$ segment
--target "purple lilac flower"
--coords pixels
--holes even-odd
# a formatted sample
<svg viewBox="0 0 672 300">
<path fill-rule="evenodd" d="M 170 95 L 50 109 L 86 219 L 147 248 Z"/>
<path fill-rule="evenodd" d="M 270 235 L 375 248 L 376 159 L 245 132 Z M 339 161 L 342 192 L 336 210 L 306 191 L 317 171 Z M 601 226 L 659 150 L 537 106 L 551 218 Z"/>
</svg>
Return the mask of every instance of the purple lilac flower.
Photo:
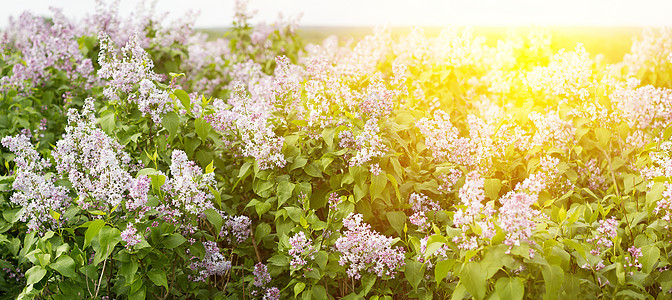
<svg viewBox="0 0 672 300">
<path fill-rule="evenodd" d="M 341 197 L 339 197 L 337 193 L 332 192 L 332 193 L 329 194 L 328 202 L 330 210 L 336 211 L 337 209 L 338 211 L 338 203 L 339 205 L 342 201 Z"/>
<path fill-rule="evenodd" d="M 121 49 L 122 59 L 118 59 L 119 54 L 109 36 L 105 32 L 99 33 L 100 49 L 98 61 L 101 67 L 98 72 L 99 77 L 109 80 L 103 94 L 112 101 L 122 101 L 119 96 L 127 93 L 127 100 L 136 103 L 143 116 L 149 115 L 155 124 L 161 124 L 162 116 L 172 108 L 172 100 L 167 92 L 157 87 L 153 82 L 161 79 L 153 70 L 153 62 L 145 50 L 140 46 L 137 33 L 131 37 L 127 44 Z M 137 92 L 133 91 L 135 85 L 139 85 Z"/>
<path fill-rule="evenodd" d="M 126 248 L 129 249 L 133 246 L 141 241 L 141 235 L 137 233 L 137 231 L 133 224 L 129 223 L 124 231 L 121 232 L 121 237 L 122 241 L 126 242 Z"/>
<path fill-rule="evenodd" d="M 389 237 L 384 236 L 370 229 L 370 225 L 362 222 L 362 215 L 350 213 L 343 221 L 343 225 L 348 229 L 342 236 L 337 239 L 335 247 L 341 256 L 339 264 L 343 266 L 348 265 L 347 275 L 356 279 L 362 278 L 360 272 L 365 271 L 376 274 L 379 278 L 385 275 L 393 277 L 396 275 L 396 269 L 404 265 L 404 249 L 392 246 L 394 239 Z"/>
<path fill-rule="evenodd" d="M 268 274 L 267 266 L 263 264 L 259 262 L 255 265 L 253 273 L 254 277 L 254 283 L 253 281 L 254 286 L 259 287 L 263 287 L 271 281 L 271 277 L 269 273 Z"/>
<path fill-rule="evenodd" d="M 81 114 L 72 108 L 68 113 L 68 125 L 62 139 L 57 142 L 56 147 L 52 153 L 56 162 L 56 168 L 59 174 L 68 178 L 78 195 L 78 204 L 84 209 L 94 208 L 104 210 L 110 210 L 120 205 L 126 191 L 131 187 L 132 179 L 127 170 L 131 159 L 129 155 L 123 151 L 123 147 L 117 141 L 110 137 L 97 127 L 97 121 L 93 113 L 94 107 L 92 98 L 87 98 Z"/>
<path fill-rule="evenodd" d="M 250 227 L 251 225 L 251 221 L 248 216 L 241 215 L 239 216 L 225 216 L 224 219 L 225 219 L 224 224 L 220 233 L 221 236 L 227 236 L 230 243 L 239 244 L 243 242 L 250 236 L 251 231 Z"/>
<path fill-rule="evenodd" d="M 612 239 L 618 235 L 617 231 L 618 225 L 618 221 L 614 218 L 616 217 L 612 217 L 604 220 L 599 220 L 599 226 L 593 237 L 586 240 L 586 241 L 595 245 L 595 249 L 591 250 L 590 253 L 596 256 L 601 256 L 604 250 L 612 247 L 613 245 Z"/>
<path fill-rule="evenodd" d="M 59 218 L 52 216 L 52 212 L 61 216 L 70 205 L 70 198 L 67 191 L 64 187 L 55 185 L 55 177 L 44 174 L 45 169 L 50 168 L 51 164 L 40 156 L 26 137 L 22 135 L 12 137 L 3 137 L 1 143 L 16 155 L 14 159 L 17 170 L 15 179 L 12 186 L 15 191 L 9 200 L 13 203 L 24 208 L 20 212 L 19 220 L 26 222 L 30 231 L 46 231 L 50 228 L 58 228 L 60 223 Z"/>
<path fill-rule="evenodd" d="M 269 104 L 258 99 L 255 101 L 248 95 L 243 84 L 239 82 L 235 82 L 233 88 L 233 92 L 231 97 L 227 103 L 218 99 L 214 101 L 215 113 L 209 116 L 208 120 L 215 130 L 225 133 L 234 132 L 234 136 L 230 137 L 230 143 L 237 142 L 240 146 L 240 152 L 243 156 L 256 158 L 255 159 L 261 170 L 276 167 L 282 167 L 287 163 L 281 150 L 284 142 L 284 137 L 276 135 L 270 122 L 271 117 L 270 112 L 272 108 Z"/>
<path fill-rule="evenodd" d="M 276 287 L 272 287 L 267 289 L 265 294 L 263 298 L 263 300 L 279 300 L 280 298 L 280 290 Z"/>
<path fill-rule="evenodd" d="M 355 137 L 348 131 L 344 131 L 339 134 L 341 147 L 347 147 L 356 151 L 354 155 L 349 158 L 349 166 L 360 166 L 376 157 L 380 157 L 384 156 L 388 149 L 379 135 L 380 130 L 377 119 L 373 118 L 367 121 L 362 132 L 361 132 Z M 380 168 L 372 167 L 372 173 Z"/>
<path fill-rule="evenodd" d="M 289 239 L 290 248 L 289 251 L 289 255 L 292 256 L 292 260 L 290 262 L 290 266 L 297 269 L 306 265 L 307 263 L 306 258 L 314 259 L 314 255 L 317 250 L 315 248 L 312 244 L 312 240 L 306 237 L 304 232 L 301 231 Z"/>
<path fill-rule="evenodd" d="M 191 270 L 198 271 L 198 275 L 189 277 L 193 281 L 204 281 L 209 277 L 213 275 L 223 276 L 231 267 L 231 262 L 225 259 L 225 257 L 221 254 L 217 243 L 211 241 L 207 241 L 203 243 L 205 250 L 205 255 L 203 259 L 199 261 L 197 257 L 191 258 L 195 261 L 190 264 Z"/>
<path fill-rule="evenodd" d="M 160 205 L 158 209 L 166 221 L 176 224 L 182 224 L 183 229 L 187 229 L 186 225 L 190 222 L 181 222 L 196 218 L 201 218 L 204 211 L 208 209 L 215 209 L 211 201 L 213 197 L 210 193 L 208 187 L 214 185 L 214 173 L 210 173 L 204 174 L 201 169 L 195 162 L 188 160 L 187 155 L 181 150 L 173 150 L 171 157 L 171 165 L 170 167 L 171 177 L 167 178 L 162 188 L 166 193 L 165 202 Z"/>
<path fill-rule="evenodd" d="M 49 80 L 55 74 L 60 71 L 67 77 L 70 85 L 89 89 L 96 80 L 93 74 L 94 69 L 91 60 L 84 57 L 79 48 L 78 37 L 85 35 L 81 27 L 66 18 L 60 9 L 51 8 L 54 15 L 50 21 L 40 16 L 35 16 L 28 12 L 24 13 L 16 20 L 10 18 L 9 26 L 4 31 L 2 46 L 15 48 L 21 55 L 15 57 L 10 55 L 5 58 L 9 64 L 13 66 L 11 74 L 0 78 L 0 90 L 15 89 L 23 94 L 31 94 L 34 87 L 38 87 Z"/>
<path fill-rule="evenodd" d="M 151 182 L 149 178 L 144 175 L 142 175 L 133 180 L 132 179 L 132 184 L 129 190 L 130 199 L 126 201 L 126 208 L 131 211 L 139 210 L 142 216 L 149 208 L 145 206 L 148 200 L 148 194 L 150 187 Z"/>
</svg>

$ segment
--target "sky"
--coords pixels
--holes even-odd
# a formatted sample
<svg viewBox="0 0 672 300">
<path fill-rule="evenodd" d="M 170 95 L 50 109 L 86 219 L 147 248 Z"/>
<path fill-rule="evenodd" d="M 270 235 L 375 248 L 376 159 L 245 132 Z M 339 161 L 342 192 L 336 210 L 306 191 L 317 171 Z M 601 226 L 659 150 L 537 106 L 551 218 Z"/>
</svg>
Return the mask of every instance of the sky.
<svg viewBox="0 0 672 300">
<path fill-rule="evenodd" d="M 336 0 L 250 0 L 248 7 L 258 12 L 252 23 L 262 22 L 271 23 L 276 20 L 279 13 L 287 17 L 302 14 L 299 24 L 303 26 L 372 26 L 377 25 L 400 26 L 443 26 L 454 25 L 509 26 L 530 25 L 555 26 L 672 26 L 672 0 Z M 189 9 L 201 12 L 195 24 L 197 28 L 227 27 L 231 24 L 235 0 L 157 0 L 157 10 L 161 12 L 169 12 L 169 18 L 176 18 Z M 49 6 L 61 7 L 67 16 L 80 19 L 95 9 L 95 0 L 25 0 L 23 1 L 3 1 L 0 11 L 0 28 L 5 28 L 10 16 L 17 16 L 25 10 L 42 15 L 50 15 Z M 134 0 L 120 0 L 120 12 L 126 16 L 136 9 L 140 1 Z"/>
</svg>

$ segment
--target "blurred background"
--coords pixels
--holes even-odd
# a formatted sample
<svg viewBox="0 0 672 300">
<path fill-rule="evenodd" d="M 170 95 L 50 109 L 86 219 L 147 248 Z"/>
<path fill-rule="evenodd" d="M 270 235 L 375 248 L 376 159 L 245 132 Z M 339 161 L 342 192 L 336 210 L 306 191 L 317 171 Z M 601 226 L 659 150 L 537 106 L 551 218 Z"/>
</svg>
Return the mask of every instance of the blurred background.
<svg viewBox="0 0 672 300">
<path fill-rule="evenodd" d="M 475 35 L 487 37 L 489 43 L 494 44 L 510 30 L 525 31 L 535 27 L 543 27 L 552 34 L 554 50 L 564 48 L 573 49 L 577 42 L 583 43 L 587 51 L 593 54 L 602 53 L 607 61 L 619 61 L 630 48 L 633 37 L 639 35 L 644 27 L 672 26 L 672 1 L 666 0 L 434 0 L 350 0 L 328 1 L 300 0 L 250 0 L 247 4 L 248 10 L 256 12 L 251 23 L 272 23 L 280 18 L 298 23 L 299 34 L 309 43 L 318 43 L 330 35 L 338 35 L 342 40 L 357 39 L 371 33 L 374 26 L 389 26 L 394 34 L 404 34 L 410 32 L 412 26 L 424 27 L 426 35 L 438 34 L 445 26 L 472 27 Z M 182 17 L 190 11 L 198 13 L 194 26 L 214 37 L 221 37 L 231 25 L 236 2 L 232 0 L 169 0 L 147 1 L 124 0 L 118 1 L 120 14 L 124 16 L 143 11 L 152 10 L 156 13 L 167 13 L 166 22 Z M 5 28 L 10 17 L 28 11 L 46 16 L 51 15 L 50 6 L 61 7 L 66 16 L 80 18 L 95 11 L 96 1 L 83 0 L 57 1 L 36 0 L 3 2 L 0 12 L 0 29 Z"/>
</svg>

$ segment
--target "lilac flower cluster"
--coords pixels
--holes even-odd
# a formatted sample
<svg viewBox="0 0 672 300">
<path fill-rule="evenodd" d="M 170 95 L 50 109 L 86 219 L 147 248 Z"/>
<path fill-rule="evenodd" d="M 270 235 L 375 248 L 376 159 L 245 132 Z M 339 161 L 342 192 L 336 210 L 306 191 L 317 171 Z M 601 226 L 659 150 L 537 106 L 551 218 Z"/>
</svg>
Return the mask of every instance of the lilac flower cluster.
<svg viewBox="0 0 672 300">
<path fill-rule="evenodd" d="M 271 277 L 269 273 L 268 274 L 267 266 L 260 262 L 258 262 L 254 267 L 253 276 L 254 274 L 254 280 L 253 282 L 254 286 L 259 287 L 263 287 L 271 281 Z"/>
<path fill-rule="evenodd" d="M 352 131 L 347 130 L 340 133 L 339 136 L 340 141 L 339 144 L 342 148 L 350 148 L 356 151 L 354 155 L 348 159 L 350 166 L 360 166 L 370 161 L 374 158 L 384 156 L 388 149 L 379 135 L 380 130 L 377 119 L 368 119 L 362 131 L 354 138 Z M 373 172 L 379 172 L 376 168 L 372 166 Z"/>
<path fill-rule="evenodd" d="M 227 236 L 229 243 L 238 244 L 243 242 L 250 236 L 251 230 L 251 221 L 248 216 L 241 215 L 239 216 L 224 216 L 224 225 L 220 233 L 221 236 Z"/>
<path fill-rule="evenodd" d="M 56 168 L 60 175 L 69 179 L 78 196 L 77 203 L 84 209 L 92 208 L 109 211 L 121 204 L 126 192 L 132 185 L 132 178 L 127 170 L 131 159 L 129 155 L 123 151 L 123 146 L 99 129 L 94 114 L 94 102 L 93 98 L 87 98 L 81 114 L 72 108 L 68 113 L 68 124 L 62 139 L 58 141 L 52 154 L 56 162 Z"/>
<path fill-rule="evenodd" d="M 221 254 L 217 243 L 210 241 L 205 241 L 203 244 L 205 248 L 205 256 L 201 261 L 196 257 L 191 258 L 194 260 L 190 265 L 190 269 L 194 271 L 198 271 L 198 275 L 190 276 L 191 281 L 200 281 L 204 282 L 207 278 L 214 275 L 223 276 L 231 267 L 231 262 L 225 259 L 225 257 Z"/>
<path fill-rule="evenodd" d="M 592 158 L 586 163 L 584 167 L 579 166 L 578 169 L 579 173 L 583 175 L 587 178 L 588 182 L 588 187 L 592 190 L 596 191 L 605 190 L 608 186 L 606 183 L 606 177 L 602 174 L 602 170 L 598 164 L 598 159 Z"/>
<path fill-rule="evenodd" d="M 665 128 L 672 120 L 672 90 L 664 88 L 657 88 L 651 85 L 635 88 L 640 82 L 636 81 L 624 86 L 620 86 L 610 95 L 611 101 L 618 110 L 621 116 L 628 122 L 630 126 L 640 129 L 659 128 Z"/>
<path fill-rule="evenodd" d="M 451 124 L 449 114 L 440 110 L 434 111 L 434 119 L 432 120 L 425 118 L 420 119 L 416 124 L 421 133 L 425 138 L 425 143 L 428 149 L 432 151 L 433 157 L 440 161 L 446 161 L 460 165 L 471 166 L 476 165 L 477 161 L 472 153 L 474 148 L 469 138 L 460 137 L 458 129 Z"/>
<path fill-rule="evenodd" d="M 260 262 L 258 262 L 254 267 L 253 274 L 254 278 L 253 285 L 258 289 L 252 290 L 252 295 L 256 296 L 260 290 L 263 295 L 262 299 L 275 300 L 279 299 L 280 293 L 279 289 L 276 287 L 267 287 L 266 285 L 270 283 L 272 279 L 266 265 Z"/>
<path fill-rule="evenodd" d="M 12 279 L 14 279 L 17 283 L 21 281 L 25 276 L 24 272 L 17 268 L 2 268 L 2 272 L 3 270 L 6 274 L 7 272 L 7 278 Z"/>
<path fill-rule="evenodd" d="M 201 218 L 204 211 L 208 209 L 215 209 L 210 200 L 214 197 L 210 193 L 208 187 L 214 185 L 214 173 L 210 173 L 204 174 L 199 166 L 194 162 L 189 160 L 185 152 L 181 150 L 173 150 L 171 157 L 171 177 L 166 179 L 162 189 L 166 191 L 165 201 L 157 208 L 162 214 L 166 221 L 176 224 L 180 224 L 184 220 L 190 220 L 194 218 Z"/>
<path fill-rule="evenodd" d="M 643 177 L 649 180 L 659 176 L 668 177 L 672 177 L 672 141 L 665 141 L 660 143 L 659 151 L 650 152 L 649 157 L 651 160 L 651 165 L 644 168 L 640 170 Z"/>
<path fill-rule="evenodd" d="M 284 141 L 284 137 L 280 137 L 276 135 L 269 121 L 270 116 L 269 113 L 270 108 L 265 104 L 253 101 L 248 95 L 242 83 L 236 83 L 231 97 L 227 104 L 219 99 L 214 101 L 215 111 L 208 119 L 213 128 L 223 133 L 232 132 L 237 133 L 232 141 L 240 141 L 242 145 L 240 151 L 243 156 L 255 158 L 261 170 L 275 167 L 282 167 L 287 163 L 281 151 Z"/>
<path fill-rule="evenodd" d="M 338 203 L 339 205 L 342 201 L 341 197 L 336 193 L 333 192 L 329 194 L 328 202 L 330 210 L 335 211 L 338 209 Z"/>
<path fill-rule="evenodd" d="M 540 158 L 541 171 L 532 174 L 522 182 L 517 184 L 514 190 L 508 193 L 499 199 L 501 206 L 499 209 L 499 215 L 500 227 L 504 229 L 507 233 L 504 243 L 510 246 L 519 246 L 521 241 L 529 242 L 533 231 L 536 227 L 537 219 L 542 216 L 541 212 L 532 208 L 532 205 L 538 201 L 539 193 L 543 190 L 552 185 L 557 178 L 557 166 L 559 163 L 559 159 L 549 156 Z"/>
<path fill-rule="evenodd" d="M 427 196 L 415 193 L 412 193 L 408 202 L 412 204 L 412 209 L 414 213 L 409 219 L 412 224 L 418 226 L 418 230 L 424 232 L 428 230 L 430 226 L 430 224 L 426 216 L 426 213 L 431 212 L 436 212 L 441 210 L 441 206 L 437 202 L 430 200 Z"/>
<path fill-rule="evenodd" d="M 172 108 L 172 100 L 167 92 L 157 87 L 154 82 L 161 79 L 153 70 L 153 62 L 145 50 L 140 46 L 137 34 L 133 35 L 128 42 L 121 50 L 122 58 L 118 59 L 119 54 L 107 33 L 99 32 L 100 50 L 98 61 L 101 67 L 98 71 L 98 75 L 104 79 L 108 79 L 107 86 L 102 93 L 112 101 L 120 101 L 120 95 L 127 95 L 128 101 L 136 103 L 143 116 L 149 115 L 154 123 L 161 124 L 162 116 Z M 136 93 L 134 91 L 136 85 L 140 85 Z"/>
<path fill-rule="evenodd" d="M 672 223 L 672 184 L 666 182 L 662 195 L 662 199 L 657 202 L 654 209 L 654 213 L 664 215 L 660 218 L 668 223 Z"/>
<path fill-rule="evenodd" d="M 127 209 L 130 211 L 139 211 L 139 217 L 141 218 L 150 209 L 146 205 L 148 199 L 148 195 L 150 188 L 151 181 L 146 175 L 142 175 L 131 181 L 131 186 L 129 189 L 129 195 L 130 199 L 127 200 L 125 204 Z"/>
<path fill-rule="evenodd" d="M 51 228 L 58 228 L 60 221 L 52 216 L 52 212 L 62 215 L 70 205 L 70 198 L 67 191 L 64 187 L 55 185 L 55 178 L 45 173 L 46 169 L 50 168 L 51 164 L 40 156 L 26 136 L 20 135 L 13 137 L 4 137 L 1 142 L 3 146 L 7 148 L 16 155 L 14 159 L 17 170 L 12 187 L 15 191 L 9 200 L 13 203 L 24 208 L 20 211 L 19 220 L 28 222 L 27 226 L 32 231 L 46 232 Z"/>
<path fill-rule="evenodd" d="M 482 214 L 486 216 L 491 215 L 494 211 L 490 204 L 484 205 L 483 202 L 485 199 L 484 188 L 485 180 L 477 171 L 473 171 L 466 175 L 465 184 L 460 189 L 458 194 L 462 204 L 465 207 L 458 209 L 455 213 L 453 223 L 457 226 L 462 226 L 467 225 L 480 219 Z"/>
<path fill-rule="evenodd" d="M 615 219 L 615 217 L 611 217 L 611 218 L 603 220 L 599 220 L 599 226 L 596 232 L 593 237 L 586 241 L 592 243 L 597 247 L 594 249 L 592 249 L 590 253 L 596 256 L 601 256 L 604 250 L 612 247 L 613 245 L 612 240 L 617 237 L 618 220 Z"/>
<path fill-rule="evenodd" d="M 634 246 L 633 246 L 628 249 L 628 251 L 631 256 L 631 258 L 627 256 L 624 257 L 627 263 L 628 263 L 626 267 L 634 267 L 639 270 L 641 270 L 642 266 L 638 259 L 643 256 L 642 255 L 641 248 L 638 248 Z M 632 275 L 635 273 L 632 271 L 628 274 Z"/>
<path fill-rule="evenodd" d="M 449 193 L 452 189 L 453 187 L 462 176 L 463 174 L 461 170 L 454 168 L 456 169 L 451 169 L 448 174 L 442 174 L 438 176 L 438 177 L 440 184 L 438 188 L 438 190 L 442 193 Z"/>
<path fill-rule="evenodd" d="M 45 84 L 58 71 L 63 71 L 72 85 L 78 85 L 83 88 L 90 88 L 95 81 L 95 77 L 91 76 L 94 70 L 91 60 L 85 58 L 79 48 L 77 38 L 84 35 L 81 28 L 67 19 L 59 9 L 52 8 L 51 10 L 54 15 L 50 22 L 43 17 L 35 16 L 28 12 L 23 13 L 17 20 L 10 19 L 9 27 L 3 31 L 3 35 L 0 39 L 0 53 L 5 49 L 12 48 L 19 52 L 22 56 L 9 56 L 4 59 L 13 66 L 11 75 L 3 76 L 0 80 L 0 90 L 15 89 L 24 94 L 32 94 L 32 88 Z"/>
<path fill-rule="evenodd" d="M 121 237 L 122 241 L 126 242 L 126 248 L 129 249 L 141 241 L 142 237 L 141 235 L 137 233 L 137 230 L 133 224 L 129 223 L 124 231 L 121 232 Z"/>
<path fill-rule="evenodd" d="M 348 265 L 347 273 L 349 277 L 357 279 L 361 278 L 360 272 L 365 271 L 376 274 L 379 278 L 385 275 L 394 277 L 396 273 L 396 269 L 404 265 L 404 250 L 399 247 L 392 247 L 394 239 L 382 235 L 370 229 L 370 225 L 362 221 L 362 215 L 351 213 L 343 220 L 343 224 L 347 229 L 342 236 L 338 238 L 335 244 L 335 248 L 341 255 L 339 264 L 343 266 Z"/>
<path fill-rule="evenodd" d="M 280 290 L 276 287 L 271 287 L 267 289 L 266 288 L 266 292 L 263 297 L 262 300 L 279 300 L 280 298 Z"/>
<path fill-rule="evenodd" d="M 492 219 L 495 211 L 491 202 L 483 204 L 485 199 L 484 188 L 485 180 L 477 171 L 473 171 L 466 175 L 465 183 L 460 189 L 458 193 L 462 205 L 455 212 L 453 219 L 453 224 L 462 230 L 461 234 L 453 238 L 453 242 L 457 243 L 459 249 L 470 250 L 475 249 L 478 245 L 479 239 L 487 240 L 493 237 L 495 233 L 494 226 Z M 472 224 L 477 226 L 483 230 L 478 237 L 467 232 Z"/>
<path fill-rule="evenodd" d="M 532 235 L 532 231 L 536 226 L 535 218 L 540 217 L 540 212 L 531 208 L 532 205 L 538 201 L 538 194 L 531 194 L 523 192 L 510 192 L 499 199 L 502 206 L 499 210 L 499 216 L 500 226 L 507 231 L 506 239 L 504 243 L 510 246 L 519 246 L 521 241 L 529 241 L 529 237 Z"/>
<path fill-rule="evenodd" d="M 433 264 L 431 258 L 435 258 L 439 257 L 443 258 L 447 257 L 447 256 L 450 251 L 450 248 L 446 243 L 433 252 L 425 262 L 425 256 L 427 249 L 429 236 L 427 235 L 420 240 L 420 250 L 418 254 L 417 259 L 419 261 L 427 264 L 428 269 L 433 267 Z"/>
<path fill-rule="evenodd" d="M 531 140 L 531 146 L 535 146 L 546 147 L 550 146 L 560 149 L 566 149 L 568 146 L 574 139 L 576 129 L 574 127 L 571 122 L 563 120 L 560 118 L 557 112 L 552 112 L 545 114 L 546 115 L 536 112 L 531 112 L 528 117 L 535 126 L 537 130 Z"/>
<path fill-rule="evenodd" d="M 288 252 L 292 259 L 290 262 L 290 267 L 297 269 L 302 267 L 306 265 L 307 263 L 306 259 L 314 259 L 314 255 L 318 250 L 312 245 L 312 241 L 310 238 L 306 237 L 304 232 L 300 231 L 289 239 L 290 248 Z"/>
</svg>

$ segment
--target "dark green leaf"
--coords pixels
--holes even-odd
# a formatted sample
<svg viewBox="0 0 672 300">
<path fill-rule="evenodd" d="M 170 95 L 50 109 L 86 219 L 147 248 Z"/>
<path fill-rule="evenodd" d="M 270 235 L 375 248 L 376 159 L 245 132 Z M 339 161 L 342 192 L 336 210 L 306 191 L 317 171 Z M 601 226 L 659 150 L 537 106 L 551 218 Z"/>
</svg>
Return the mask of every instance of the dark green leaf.
<svg viewBox="0 0 672 300">
<path fill-rule="evenodd" d="M 57 271 L 63 275 L 67 277 L 73 277 L 76 275 L 75 268 L 75 263 L 73 259 L 69 256 L 67 255 L 61 255 L 56 261 L 50 264 L 48 266 Z"/>
</svg>

